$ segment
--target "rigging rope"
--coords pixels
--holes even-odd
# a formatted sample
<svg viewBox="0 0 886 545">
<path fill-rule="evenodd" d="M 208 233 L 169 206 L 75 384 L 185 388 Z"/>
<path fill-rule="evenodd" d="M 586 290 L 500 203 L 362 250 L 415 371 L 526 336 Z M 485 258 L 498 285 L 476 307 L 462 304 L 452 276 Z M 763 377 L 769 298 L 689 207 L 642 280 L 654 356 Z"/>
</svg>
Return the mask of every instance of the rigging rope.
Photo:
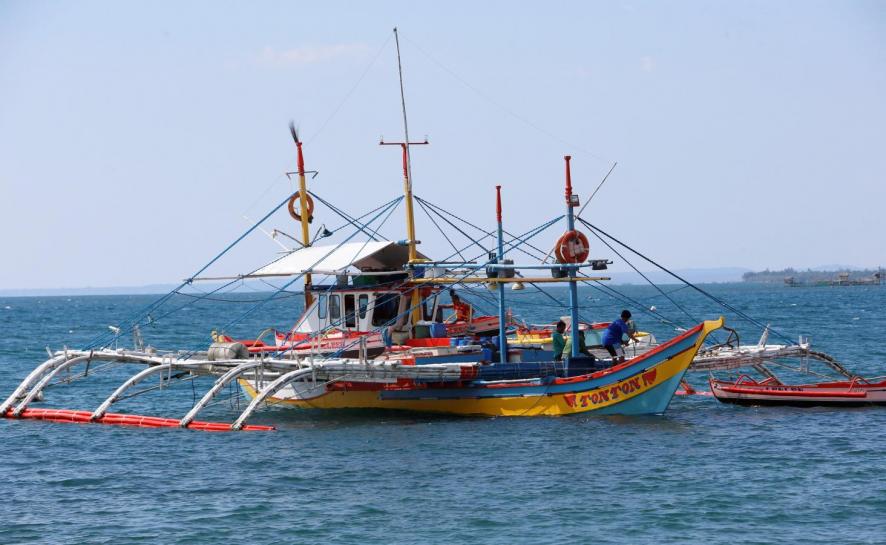
<svg viewBox="0 0 886 545">
<path fill-rule="evenodd" d="M 403 199 L 403 195 L 398 197 L 355 219 L 345 212 L 336 207 L 312 191 L 308 191 L 309 195 L 316 199 L 342 218 L 346 220 L 346 223 L 340 227 L 333 230 L 333 233 L 346 226 L 351 225 L 356 227 L 361 231 L 368 235 L 374 241 L 379 240 L 365 230 L 368 226 L 360 222 L 362 218 L 387 205 Z M 374 234 L 378 234 L 378 230 L 374 230 Z"/>
<path fill-rule="evenodd" d="M 216 262 L 256 229 L 280 208 L 287 204 L 292 195 L 288 195 L 285 199 L 275 206 L 264 216 L 197 271 L 168 293 L 150 304 L 140 312 L 136 312 L 133 317 L 125 321 L 126 325 L 125 332 L 129 333 L 149 315 L 151 311 L 157 308 L 169 299 L 182 288 L 192 283 L 194 279 Z M 102 345 L 106 345 L 120 338 L 121 334 L 125 329 L 121 325 L 120 332 L 109 335 L 104 333 L 97 336 L 87 343 L 87 349 Z"/>
<path fill-rule="evenodd" d="M 459 257 L 464 261 L 466 260 L 459 249 L 455 245 L 449 237 L 439 225 L 430 213 L 425 205 L 419 200 L 417 200 L 419 206 L 446 240 L 450 245 Z"/>
<path fill-rule="evenodd" d="M 725 308 L 731 311 L 740 317 L 764 329 L 768 326 L 751 317 L 742 311 L 699 287 L 661 265 L 660 264 L 600 229 L 581 218 L 576 218 L 591 230 L 596 231 L 660 269 Z M 770 327 L 770 331 L 790 343 L 794 341 L 780 332 Z"/>
<path fill-rule="evenodd" d="M 375 55 L 359 77 L 332 112 L 320 126 L 316 132 L 306 139 L 306 142 L 314 142 L 320 135 L 331 121 L 339 112 L 344 105 L 349 99 L 359 86 L 367 75 L 391 40 L 392 36 L 390 33 L 387 38 L 378 50 Z"/>
<path fill-rule="evenodd" d="M 249 309 L 238 317 L 232 320 L 219 330 L 222 331 L 239 322 L 259 308 L 276 297 L 279 292 L 279 290 Z M 383 225 L 397 207 L 401 199 L 397 199 L 392 204 L 375 215 L 367 224 L 371 224 L 385 213 L 387 214 L 379 226 Z M 312 268 L 321 262 L 343 245 L 357 235 L 361 231 L 355 231 L 341 242 L 320 258 L 310 267 Z M 302 272 L 283 285 L 280 290 L 284 290 L 304 276 L 306 272 Z"/>
<path fill-rule="evenodd" d="M 666 298 L 680 310 L 689 317 L 691 321 L 696 323 L 700 321 L 690 313 L 681 305 L 667 294 L 663 290 L 636 267 L 610 244 L 597 233 L 592 230 L 592 234 L 612 251 L 627 264 L 648 283 L 656 289 L 660 294 Z"/>
</svg>

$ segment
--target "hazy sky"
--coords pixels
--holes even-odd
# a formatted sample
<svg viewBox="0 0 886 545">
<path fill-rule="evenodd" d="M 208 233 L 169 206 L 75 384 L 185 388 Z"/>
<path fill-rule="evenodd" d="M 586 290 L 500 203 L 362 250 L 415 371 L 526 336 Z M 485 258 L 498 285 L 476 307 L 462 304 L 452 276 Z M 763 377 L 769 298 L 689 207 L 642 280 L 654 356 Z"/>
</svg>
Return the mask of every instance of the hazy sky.
<svg viewBox="0 0 886 545">
<path fill-rule="evenodd" d="M 350 2 L 0 2 L 0 250 L 0 288 L 107 286 L 170 282 L 188 276 L 249 225 L 292 189 L 283 173 L 296 167 L 287 122 L 294 118 L 305 137 L 308 168 L 321 171 L 310 187 L 350 212 L 365 210 L 401 191 L 399 151 L 377 146 L 379 136 L 402 138 L 392 27 L 399 25 L 412 137 L 430 136 L 431 145 L 413 151 L 415 193 L 487 226 L 494 223 L 494 185 L 503 184 L 506 227 L 519 232 L 562 211 L 563 154 L 572 153 L 576 188 L 584 200 L 615 160 L 619 165 L 585 213 L 589 219 L 672 267 L 802 267 L 836 263 L 864 266 L 886 265 L 886 2 Z M 278 247 L 259 233 L 214 272 L 242 272 L 274 257 Z M 443 258 L 448 246 L 419 215 L 423 252 Z M 391 238 L 404 235 L 400 210 L 385 231 Z M 281 213 L 267 226 L 296 232 L 296 225 Z M 328 212 L 318 210 L 318 223 L 339 224 Z M 562 228 L 537 240 L 550 246 Z M 595 243 L 594 256 L 610 255 Z"/>
</svg>

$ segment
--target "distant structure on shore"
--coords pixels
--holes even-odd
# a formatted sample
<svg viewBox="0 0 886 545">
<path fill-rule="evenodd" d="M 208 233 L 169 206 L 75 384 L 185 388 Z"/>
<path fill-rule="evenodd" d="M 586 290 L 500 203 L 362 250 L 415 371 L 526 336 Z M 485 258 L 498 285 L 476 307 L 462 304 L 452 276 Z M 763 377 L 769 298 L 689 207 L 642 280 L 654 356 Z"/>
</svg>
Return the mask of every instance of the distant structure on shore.
<svg viewBox="0 0 886 545">
<path fill-rule="evenodd" d="M 814 271 L 810 269 L 806 271 L 797 271 L 792 268 L 776 271 L 767 270 L 759 272 L 746 272 L 742 277 L 745 282 L 770 283 L 782 283 L 788 287 L 811 286 L 844 286 L 867 285 L 882 285 L 883 273 L 883 268 L 858 270 L 826 271 Z"/>
</svg>

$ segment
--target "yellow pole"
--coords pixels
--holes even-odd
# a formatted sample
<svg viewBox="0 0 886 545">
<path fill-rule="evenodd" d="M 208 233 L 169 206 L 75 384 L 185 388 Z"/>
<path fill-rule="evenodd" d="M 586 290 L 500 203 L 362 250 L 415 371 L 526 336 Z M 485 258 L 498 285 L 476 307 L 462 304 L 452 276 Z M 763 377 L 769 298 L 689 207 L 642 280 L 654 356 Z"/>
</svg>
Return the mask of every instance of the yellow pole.
<svg viewBox="0 0 886 545">
<path fill-rule="evenodd" d="M 408 248 L 409 263 L 413 263 L 417 258 L 416 246 L 417 242 L 415 232 L 413 208 L 413 200 L 410 175 L 411 171 L 409 151 L 409 146 L 414 143 L 409 141 L 409 136 L 403 80 L 402 65 L 400 54 L 399 37 L 396 26 L 393 30 L 396 45 L 401 102 L 403 117 L 405 141 L 401 144 L 403 151 L 404 189 L 406 204 Z M 413 327 L 422 318 L 419 306 L 421 299 L 419 289 L 413 288 L 411 300 L 411 315 Z M 410 276 L 414 279 L 414 272 L 410 272 Z M 422 143 L 427 145 L 427 140 Z"/>
<path fill-rule="evenodd" d="M 410 174 L 409 145 L 427 145 L 429 141 L 417 142 L 385 142 L 382 140 L 379 145 L 400 145 L 402 150 L 402 158 L 404 197 L 405 200 L 408 258 L 409 263 L 414 263 L 417 259 L 417 253 L 416 246 L 418 242 L 416 238 L 414 218 L 413 195 Z M 413 327 L 421 318 L 421 314 L 419 306 L 421 301 L 420 291 L 414 288 L 411 297 L 411 316 Z M 414 278 L 414 272 L 410 271 L 410 276 Z"/>
<path fill-rule="evenodd" d="M 406 225 L 408 241 L 408 254 L 409 262 L 413 262 L 417 257 L 413 205 L 413 199 L 411 183 L 409 178 L 408 143 L 402 143 L 403 157 L 404 188 L 406 215 Z"/>
<path fill-rule="evenodd" d="M 305 247 L 310 246 L 310 241 L 309 224 L 311 220 L 308 209 L 308 197 L 307 193 L 305 171 L 302 143 L 299 139 L 294 125 L 290 122 L 290 129 L 297 147 L 297 162 L 299 181 L 299 191 L 298 196 L 300 212 L 300 220 L 302 235 L 302 241 Z M 312 283 L 312 277 L 310 273 L 306 273 L 304 279 L 305 310 L 313 303 L 313 297 L 310 290 Z"/>
<path fill-rule="evenodd" d="M 411 182 L 409 175 L 409 157 L 408 142 L 402 144 L 403 158 L 404 186 L 406 217 L 406 224 L 408 241 L 408 253 L 409 263 L 413 263 L 417 259 L 415 226 L 414 224 L 413 201 Z M 421 302 L 420 288 L 416 286 L 413 289 L 410 302 L 412 323 L 413 327 L 422 319 L 420 306 Z"/>
</svg>

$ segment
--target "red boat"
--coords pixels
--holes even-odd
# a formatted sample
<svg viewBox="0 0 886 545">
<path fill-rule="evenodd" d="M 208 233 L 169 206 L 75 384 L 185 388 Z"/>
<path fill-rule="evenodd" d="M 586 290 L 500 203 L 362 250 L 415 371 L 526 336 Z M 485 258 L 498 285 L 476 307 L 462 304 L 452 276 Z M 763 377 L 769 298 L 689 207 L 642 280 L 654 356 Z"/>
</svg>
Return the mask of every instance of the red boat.
<svg viewBox="0 0 886 545">
<path fill-rule="evenodd" d="M 822 406 L 847 406 L 886 405 L 886 379 L 874 383 L 858 376 L 851 380 L 810 384 L 788 385 L 773 377 L 758 381 L 746 375 L 742 375 L 733 381 L 710 379 L 711 392 L 720 402 L 744 405 Z"/>
</svg>

